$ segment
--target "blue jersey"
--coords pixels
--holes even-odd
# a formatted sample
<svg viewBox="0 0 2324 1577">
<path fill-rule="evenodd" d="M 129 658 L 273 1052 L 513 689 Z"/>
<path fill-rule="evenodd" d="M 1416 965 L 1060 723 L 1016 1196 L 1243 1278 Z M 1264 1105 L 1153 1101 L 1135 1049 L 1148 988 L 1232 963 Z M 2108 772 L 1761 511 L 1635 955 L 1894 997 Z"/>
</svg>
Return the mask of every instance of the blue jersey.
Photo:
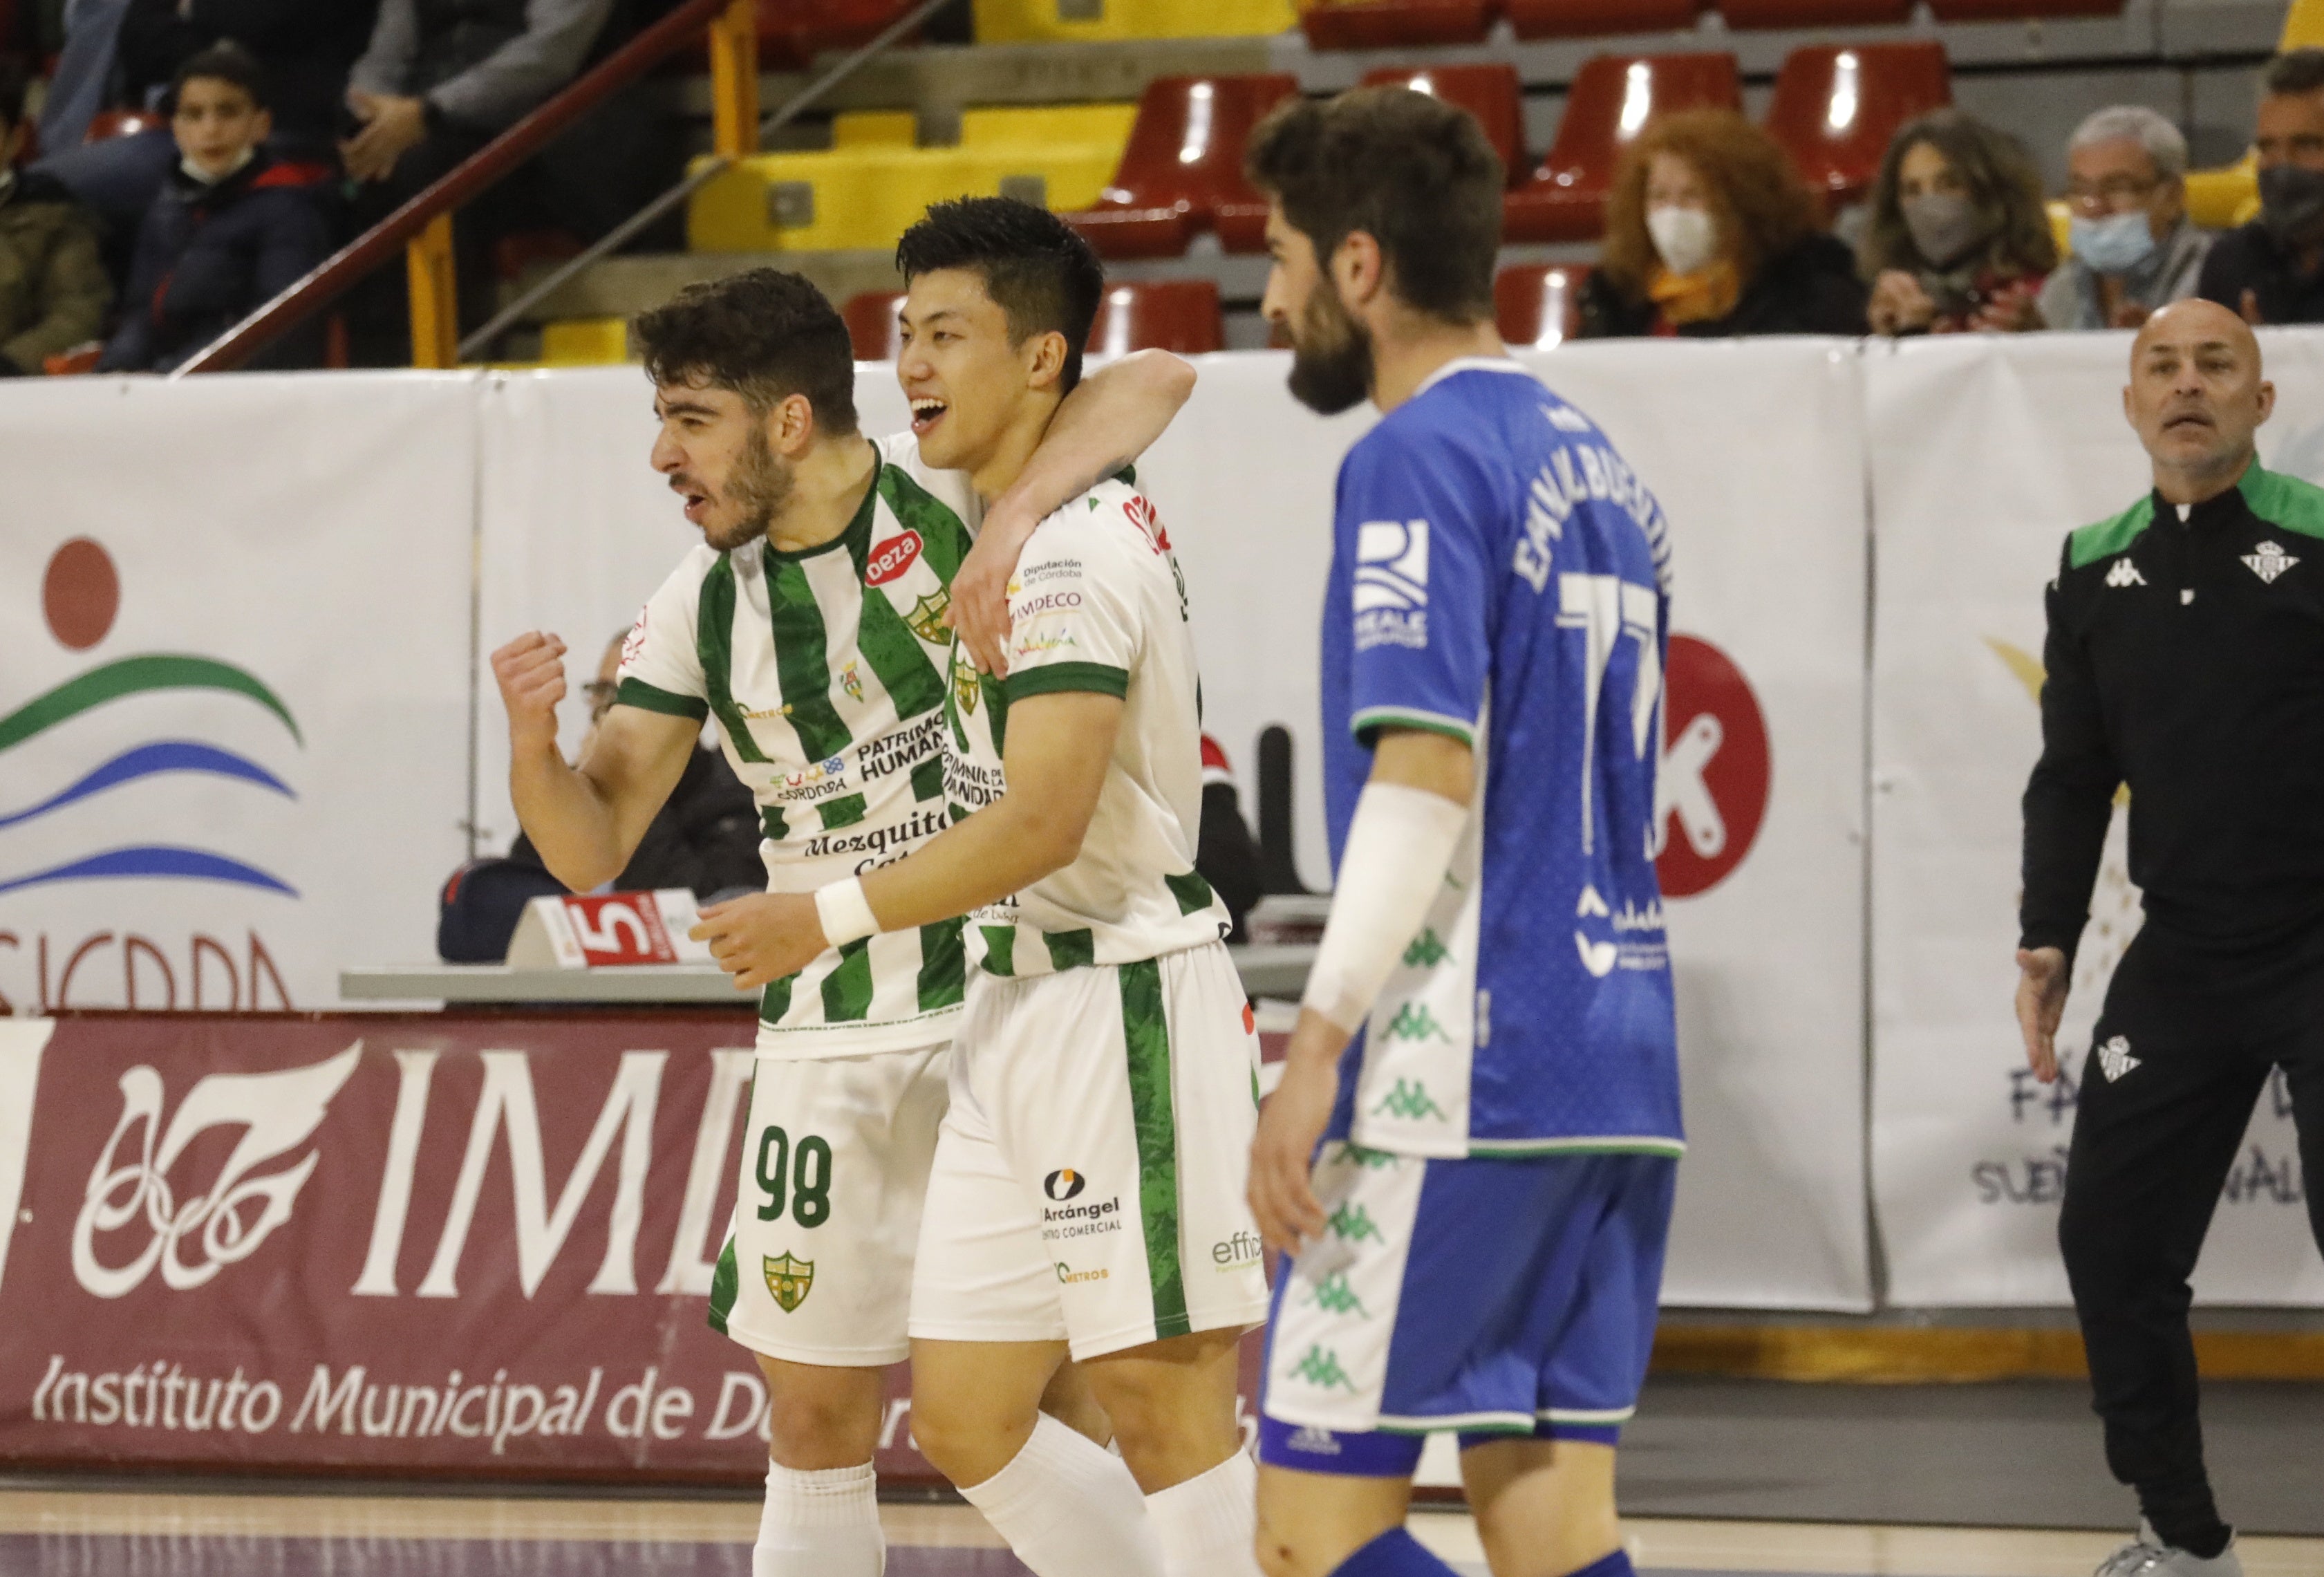
<svg viewBox="0 0 2324 1577">
<path fill-rule="evenodd" d="M 1483 813 L 1471 817 L 1445 885 L 1348 1055 L 1332 1136 L 1403 1155 L 1457 1157 L 1629 1149 L 1675 1155 L 1683 1147 L 1671 976 L 1655 864 L 1670 545 L 1659 505 L 1592 423 L 1512 361 L 1466 359 L 1445 367 L 1352 448 L 1338 475 L 1333 559 L 1323 624 L 1322 679 L 1327 811 L 1335 866 L 1382 728 L 1432 729 L 1473 744 Z"/>
</svg>

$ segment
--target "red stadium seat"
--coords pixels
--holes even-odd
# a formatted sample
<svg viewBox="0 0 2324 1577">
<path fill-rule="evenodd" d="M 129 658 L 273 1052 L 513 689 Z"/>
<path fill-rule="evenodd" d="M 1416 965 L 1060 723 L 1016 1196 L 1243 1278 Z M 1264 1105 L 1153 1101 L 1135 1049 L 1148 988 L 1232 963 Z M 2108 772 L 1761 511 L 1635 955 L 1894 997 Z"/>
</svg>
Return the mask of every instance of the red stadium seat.
<svg viewBox="0 0 2324 1577">
<path fill-rule="evenodd" d="M 1873 185 L 1892 136 L 1904 122 L 1951 103 L 1950 71 L 1942 44 L 1932 41 L 1851 46 L 1807 46 L 1790 51 L 1779 70 L 1766 129 L 1784 148 L 1807 182 L 1838 208 L 1860 199 Z"/>
<path fill-rule="evenodd" d="M 1504 8 L 1517 37 L 1522 40 L 1560 37 L 1582 37 L 1692 29 L 1703 0 L 1505 0 Z"/>
<path fill-rule="evenodd" d="M 1741 82 L 1735 56 L 1720 52 L 1630 57 L 1599 56 L 1586 62 L 1575 78 L 1554 145 L 1529 181 L 1513 189 L 1505 198 L 1505 239 L 1512 241 L 1579 241 L 1595 238 L 1602 230 L 1603 207 L 1621 151 L 1655 115 L 1692 108 L 1742 108 Z"/>
<path fill-rule="evenodd" d="M 1491 29 L 1497 0 L 1320 0 L 1305 10 L 1300 22 L 1311 47 L 1317 50 L 1360 50 L 1482 42 Z"/>
<path fill-rule="evenodd" d="M 1504 164 L 1511 186 L 1529 178 L 1525 147 L 1521 86 L 1515 67 L 1505 64 L 1475 64 L 1406 69 L 1386 67 L 1365 74 L 1362 85 L 1398 85 L 1433 95 L 1471 113 L 1480 122 Z"/>
<path fill-rule="evenodd" d="M 804 69 L 819 52 L 856 48 L 870 41 L 910 7 L 911 0 L 755 0 L 761 63 L 765 69 Z"/>
<path fill-rule="evenodd" d="M 1228 251 L 1262 251 L 1267 204 L 1243 176 L 1241 163 L 1249 132 L 1273 105 L 1297 92 L 1296 78 L 1287 73 L 1242 76 L 1157 78 L 1146 87 L 1119 170 L 1095 208 L 1065 217 L 1105 256 L 1126 258 L 1177 255 L 1196 228 L 1214 226 Z"/>
<path fill-rule="evenodd" d="M 1501 338 L 1509 346 L 1521 348 L 1545 348 L 1558 344 L 1573 334 L 1578 327 L 1580 293 L 1591 270 L 1584 265 L 1522 264 L 1503 268 L 1496 277 L 1494 290 L 1496 323 Z"/>
<path fill-rule="evenodd" d="M 867 291 L 850 298 L 841 313 L 849 333 L 854 358 L 859 361 L 880 362 L 893 361 L 899 354 L 900 336 L 896 314 L 904 294 L 892 291 Z"/>
<path fill-rule="evenodd" d="M 1933 15 L 1940 22 L 1969 22 L 2120 14 L 2124 0 L 1931 0 Z"/>
<path fill-rule="evenodd" d="M 586 243 L 568 231 L 555 227 L 513 231 L 500 236 L 492 244 L 491 254 L 495 278 L 513 282 L 535 266 L 558 264 L 570 260 L 586 249 Z"/>
<path fill-rule="evenodd" d="M 1150 347 L 1188 355 L 1223 349 L 1223 328 L 1219 293 L 1214 281 L 1205 279 L 1115 282 L 1103 294 L 1087 348 L 1093 355 L 1117 355 Z"/>
<path fill-rule="evenodd" d="M 1910 19 L 1914 0 L 1719 0 L 1719 8 L 1729 27 L 1739 29 L 1769 28 L 1807 28 L 1847 24 L 1871 25 L 1902 24 Z"/>
<path fill-rule="evenodd" d="M 132 136 L 149 131 L 167 131 L 171 124 L 169 116 L 142 110 L 111 109 L 98 112 L 91 118 L 84 135 L 84 143 L 96 143 L 119 137 Z"/>
</svg>

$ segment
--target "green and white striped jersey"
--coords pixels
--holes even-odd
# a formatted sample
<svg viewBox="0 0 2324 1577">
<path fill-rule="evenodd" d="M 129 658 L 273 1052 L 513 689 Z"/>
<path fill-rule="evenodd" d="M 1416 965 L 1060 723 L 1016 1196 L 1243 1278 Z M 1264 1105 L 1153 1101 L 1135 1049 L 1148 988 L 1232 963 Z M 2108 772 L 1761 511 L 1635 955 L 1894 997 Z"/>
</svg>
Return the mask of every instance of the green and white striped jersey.
<svg viewBox="0 0 2324 1577">
<path fill-rule="evenodd" d="M 1081 965 L 1131 964 L 1222 938 L 1228 913 L 1194 867 L 1202 790 L 1199 683 L 1183 577 L 1156 512 L 1127 475 L 1099 485 L 1046 520 L 1031 538 L 1009 587 L 1011 624 L 1006 681 L 978 675 L 954 645 L 945 754 L 945 784 L 954 820 L 1000 798 L 1009 706 L 1031 696 L 1090 691 L 1120 696 L 1126 703 L 1112 760 L 1078 859 L 1063 870 L 970 917 L 971 959 L 991 975 L 1032 975 Z"/>
<path fill-rule="evenodd" d="M 728 553 L 696 549 L 647 604 L 624 646 L 617 704 L 716 723 L 728 760 L 760 807 L 770 891 L 804 892 L 900 857 L 947 826 L 941 751 L 952 635 L 943 622 L 950 581 L 968 549 L 980 507 L 964 475 L 926 468 L 908 433 L 880 441 L 878 479 L 849 528 L 830 544 L 798 554 L 777 551 L 763 539 Z M 948 1038 L 965 994 L 962 920 L 853 942 L 763 991 L 758 1053 L 782 1057 L 837 1057 L 923 1047 Z"/>
</svg>

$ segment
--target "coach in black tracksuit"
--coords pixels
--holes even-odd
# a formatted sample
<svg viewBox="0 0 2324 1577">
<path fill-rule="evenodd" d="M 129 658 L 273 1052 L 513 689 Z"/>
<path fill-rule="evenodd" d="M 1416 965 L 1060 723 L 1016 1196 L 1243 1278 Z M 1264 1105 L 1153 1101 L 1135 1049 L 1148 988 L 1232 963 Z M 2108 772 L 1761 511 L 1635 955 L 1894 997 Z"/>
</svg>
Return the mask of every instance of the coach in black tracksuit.
<svg viewBox="0 0 2324 1577">
<path fill-rule="evenodd" d="M 2235 313 L 2196 300 L 2159 312 L 2138 337 L 2125 405 L 2153 461 L 2154 492 L 2118 516 L 2072 533 L 2049 596 L 2043 754 L 2025 791 L 2019 1013 L 2036 1074 L 2057 1076 L 2053 1040 L 2117 788 L 2130 788 L 2130 874 L 2144 891 L 2145 922 L 2116 971 L 2083 1071 L 2060 1234 L 2115 1476 L 2135 1488 L 2152 1534 L 2101 1571 L 2229 1577 L 2240 1571 L 2203 1467 L 2188 1283 L 2226 1176 L 2273 1066 L 2288 1072 L 2313 1226 L 2324 1244 L 2324 490 L 2258 466 L 2252 435 L 2273 405 L 2255 339 Z"/>
</svg>

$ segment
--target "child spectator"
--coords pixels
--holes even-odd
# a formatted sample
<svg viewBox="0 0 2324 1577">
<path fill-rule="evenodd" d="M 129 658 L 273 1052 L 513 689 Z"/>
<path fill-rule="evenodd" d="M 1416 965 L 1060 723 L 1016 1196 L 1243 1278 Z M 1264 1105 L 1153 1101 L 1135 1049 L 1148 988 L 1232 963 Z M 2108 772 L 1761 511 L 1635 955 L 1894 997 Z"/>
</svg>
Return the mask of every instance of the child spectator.
<svg viewBox="0 0 2324 1577">
<path fill-rule="evenodd" d="M 99 364 L 99 371 L 171 371 L 322 262 L 331 252 L 328 225 L 316 188 L 328 174 L 320 167 L 279 161 L 259 151 L 272 126 L 256 60 L 228 42 L 200 51 L 181 65 L 171 89 L 171 126 L 181 159 L 141 226 L 122 322 Z M 310 328 L 279 342 L 253 364 L 275 368 L 319 365 L 317 329 Z"/>
<path fill-rule="evenodd" d="M 2018 140 L 1957 110 L 1946 108 L 1909 122 L 1894 137 L 1873 189 L 1869 226 L 1861 249 L 1862 271 L 1874 282 L 1867 313 L 1874 333 L 1885 335 L 1977 331 L 2024 332 L 2042 328 L 2038 297 L 2058 257 L 2037 171 Z"/>
<path fill-rule="evenodd" d="M 0 57 L 0 377 L 42 374 L 46 359 L 98 337 L 113 291 L 102 264 L 94 224 L 60 183 L 33 172 L 18 173 L 14 166 L 28 138 L 23 115 L 28 82 L 22 68 Z"/>
</svg>

